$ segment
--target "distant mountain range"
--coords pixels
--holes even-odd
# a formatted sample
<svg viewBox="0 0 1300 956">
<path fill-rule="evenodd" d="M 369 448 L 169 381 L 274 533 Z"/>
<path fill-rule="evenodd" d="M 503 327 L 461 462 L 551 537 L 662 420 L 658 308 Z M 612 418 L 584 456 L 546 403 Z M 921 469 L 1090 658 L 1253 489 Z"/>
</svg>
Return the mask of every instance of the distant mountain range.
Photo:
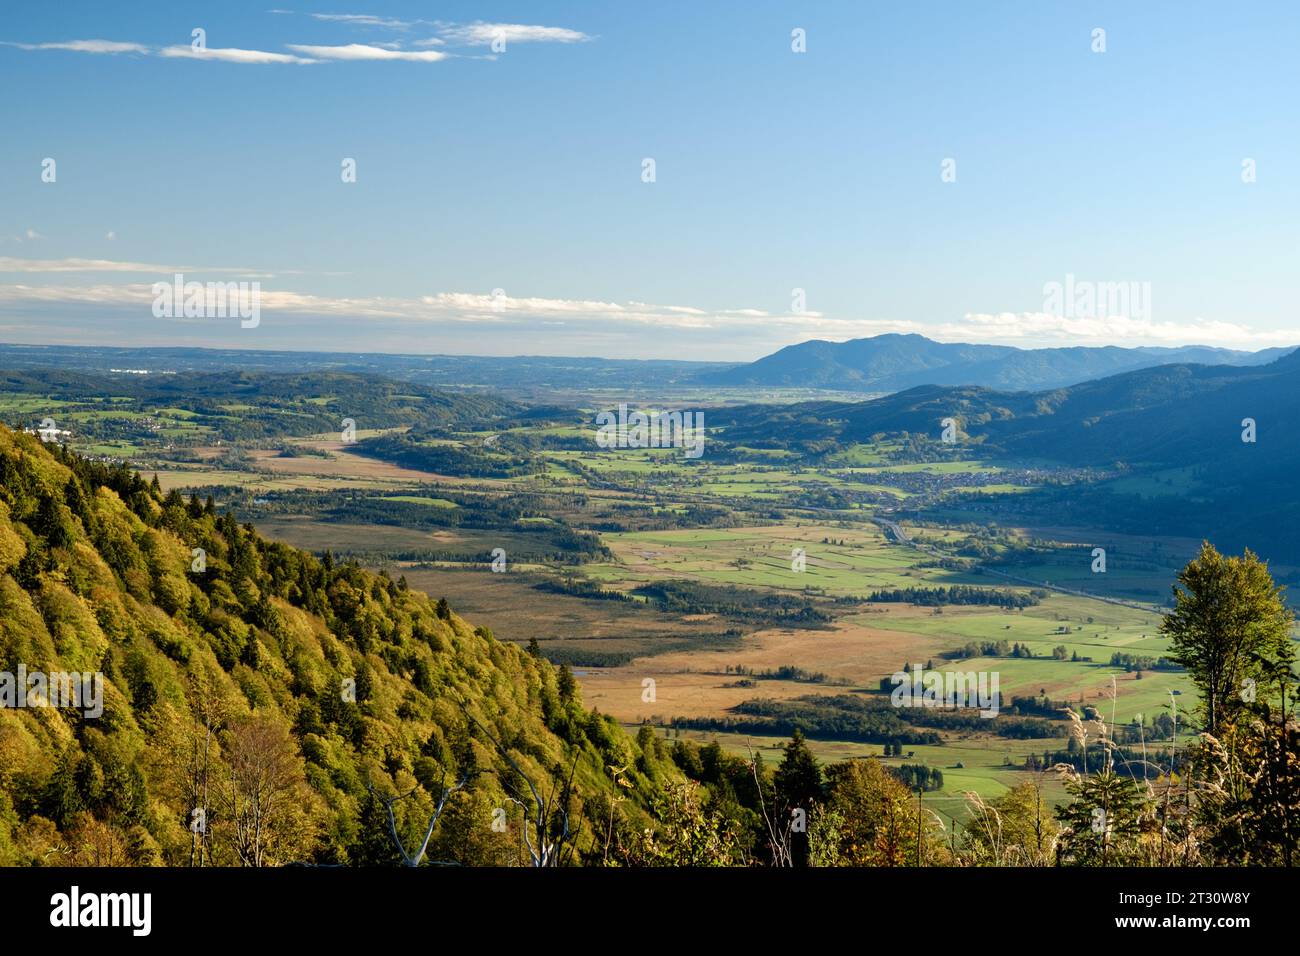
<svg viewBox="0 0 1300 956">
<path fill-rule="evenodd" d="M 784 348 L 752 363 L 725 369 L 704 370 L 695 378 L 699 383 L 720 387 L 795 387 L 871 392 L 896 392 L 922 385 L 969 385 L 1008 390 L 1037 390 L 1058 388 L 1123 372 L 1170 364 L 1253 366 L 1266 364 L 1289 352 L 1289 348 L 1273 348 L 1254 353 L 1201 346 L 1173 348 L 1147 347 L 1123 348 L 1113 346 L 1022 349 L 1006 346 L 936 342 L 918 334 L 887 334 L 837 343 L 813 340 Z"/>
<path fill-rule="evenodd" d="M 183 347 L 139 347 L 121 348 L 0 344 L 0 369 L 62 369 L 130 377 L 170 373 L 238 370 L 269 373 L 340 372 L 366 374 L 431 386 L 483 387 L 516 396 L 545 392 L 689 387 L 694 377 L 730 367 L 736 363 L 572 357 L 524 356 L 509 357 L 218 349 Z"/>
<path fill-rule="evenodd" d="M 1133 370 L 1177 363 L 1242 366 L 1264 365 L 1292 350 L 1280 347 L 1253 353 L 1200 346 L 1176 348 L 1091 347 L 1024 349 L 1005 346 L 935 342 L 921 335 L 888 334 L 838 343 L 814 340 L 791 346 L 751 363 L 524 356 L 502 357 L 136 347 L 124 348 L 61 346 L 0 345 L 0 369 L 63 369 L 127 377 L 146 369 L 152 374 L 232 370 L 280 373 L 317 371 L 371 374 L 431 386 L 483 387 L 521 398 L 546 398 L 547 393 L 571 395 L 596 390 L 799 389 L 872 393 L 896 392 L 922 385 L 970 385 L 1011 391 L 1053 389 Z"/>
</svg>

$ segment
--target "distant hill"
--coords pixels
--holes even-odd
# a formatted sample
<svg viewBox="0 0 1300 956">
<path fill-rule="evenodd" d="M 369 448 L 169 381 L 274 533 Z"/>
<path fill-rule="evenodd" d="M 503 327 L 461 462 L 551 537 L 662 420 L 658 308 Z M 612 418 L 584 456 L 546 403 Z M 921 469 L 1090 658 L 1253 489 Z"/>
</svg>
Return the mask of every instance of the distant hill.
<svg viewBox="0 0 1300 956">
<path fill-rule="evenodd" d="M 83 371 L 75 368 L 21 368 L 0 372 L 0 397 L 30 397 L 30 402 L 16 402 L 21 414 L 0 410 L 11 426 L 29 427 L 46 415 L 76 420 L 76 432 L 81 439 L 106 438 L 146 439 L 151 436 L 151 420 L 167 409 L 167 427 L 183 424 L 191 430 L 187 437 L 203 434 L 206 440 L 238 441 L 338 432 L 345 417 L 353 419 L 359 429 L 492 425 L 501 426 L 531 413 L 523 405 L 478 391 L 456 390 L 388 379 L 371 374 L 332 371 L 276 372 L 229 370 L 143 374 Z"/>
<path fill-rule="evenodd" d="M 1290 350 L 1270 349 L 1254 353 L 1198 346 L 1178 348 L 1077 347 L 1038 349 L 936 342 L 917 334 L 887 334 L 839 343 L 814 340 L 791 346 L 749 364 L 726 369 L 702 371 L 697 377 L 698 383 L 722 387 L 752 386 L 821 388 L 848 391 L 883 392 L 899 391 L 923 385 L 974 385 L 1005 390 L 1033 390 L 1058 388 L 1126 371 L 1177 363 L 1245 366 L 1267 364 Z"/>
<path fill-rule="evenodd" d="M 714 411 L 712 425 L 721 427 L 722 439 L 735 445 L 787 448 L 815 456 L 881 435 L 908 433 L 925 441 L 938 441 L 945 417 L 958 421 L 963 444 L 977 444 L 980 456 L 1037 459 L 1140 475 L 1163 474 L 1184 470 L 1179 493 L 1156 486 L 1143 495 L 1124 487 L 1074 490 L 1058 501 L 1052 519 L 1060 523 L 1091 521 L 1095 526 L 1196 536 L 1211 535 L 1228 545 L 1253 547 L 1281 559 L 1300 562 L 1300 544 L 1291 530 L 1300 520 L 1300 441 L 1295 430 L 1300 420 L 1300 352 L 1293 352 L 1264 366 L 1243 367 L 1178 364 L 1134 371 L 1065 388 L 1033 392 L 1009 392 L 976 387 L 923 386 L 862 403 L 812 402 L 774 408 L 756 405 Z M 1242 442 L 1244 419 L 1256 422 L 1256 442 Z M 1034 503 L 1029 495 L 1016 497 L 1023 521 Z"/>
<path fill-rule="evenodd" d="M 102 374 L 122 373 L 133 378 L 151 378 L 166 373 L 238 371 L 275 374 L 337 372 L 358 373 L 429 386 L 482 387 L 514 395 L 541 391 L 668 387 L 686 384 L 702 373 L 730 367 L 736 363 L 534 356 L 497 357 L 437 355 L 216 349 L 163 347 L 115 348 L 0 344 L 0 369 L 31 370 L 57 369 Z"/>
<path fill-rule="evenodd" d="M 1259 426 L 1259 445 L 1272 454 L 1300 457 L 1300 444 L 1289 430 L 1300 418 L 1300 355 L 1299 351 L 1261 367 L 1170 365 L 1126 373 L 1065 388 L 1034 392 L 1010 392 L 971 386 L 922 386 L 861 403 L 809 402 L 780 406 L 751 405 L 713 411 L 713 423 L 724 427 L 727 442 L 758 447 L 804 447 L 832 440 L 840 446 L 869 441 L 875 435 L 907 432 L 938 439 L 944 417 L 957 419 L 964 437 L 1006 454 L 1101 466 L 1119 461 L 1162 468 L 1192 466 L 1223 467 L 1223 455 L 1239 450 L 1242 418 L 1254 418 Z"/>
</svg>

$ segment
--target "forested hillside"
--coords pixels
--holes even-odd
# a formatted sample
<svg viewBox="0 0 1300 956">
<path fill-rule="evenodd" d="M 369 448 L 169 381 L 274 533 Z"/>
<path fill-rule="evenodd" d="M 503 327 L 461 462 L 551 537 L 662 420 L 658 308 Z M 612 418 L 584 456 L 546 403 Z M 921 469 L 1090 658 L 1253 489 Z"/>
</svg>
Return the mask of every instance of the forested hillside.
<svg viewBox="0 0 1300 956">
<path fill-rule="evenodd" d="M 458 618 L 449 607 L 388 578 L 268 541 L 207 503 L 162 491 L 126 469 L 87 462 L 0 426 L 0 671 L 103 673 L 103 715 L 38 705 L 0 709 L 0 864 L 359 864 L 400 862 L 388 807 L 405 848 L 414 858 L 438 803 L 447 801 L 428 844 L 427 861 L 529 865 L 546 846 L 579 862 L 608 826 L 614 800 L 622 821 L 636 821 L 673 765 L 651 739 L 631 742 L 612 719 L 584 711 L 572 675 Z"/>
<path fill-rule="evenodd" d="M 1300 354 L 1292 354 L 1260 367 L 1168 365 L 1108 377 L 1062 389 L 1033 392 L 994 391 L 985 388 L 927 385 L 864 403 L 812 402 L 780 406 L 751 405 L 715 410 L 711 424 L 727 427 L 722 437 L 727 442 L 798 450 L 816 449 L 830 440 L 840 445 L 870 441 L 873 435 L 908 432 L 938 440 L 944 418 L 954 418 L 964 441 L 984 444 L 986 451 L 1057 460 L 1077 465 L 1106 465 L 1116 461 L 1163 467 L 1201 465 L 1241 446 L 1242 418 L 1257 418 L 1261 431 L 1269 424 L 1276 438 L 1267 454 L 1285 455 L 1284 463 L 1292 463 L 1297 444 L 1280 440 L 1279 423 L 1290 419 L 1296 408 L 1295 378 L 1300 369 Z"/>
<path fill-rule="evenodd" d="M 62 427 L 73 426 L 81 439 L 167 440 L 180 445 L 214 441 L 241 442 L 324 433 L 337 435 L 347 417 L 360 429 L 392 428 L 416 425 L 472 427 L 477 424 L 507 422 L 526 411 L 522 405 L 496 397 L 398 381 L 376 375 L 333 371 L 291 373 L 233 370 L 152 374 L 110 373 L 39 367 L 0 372 L 0 390 L 12 399 L 28 396 L 41 411 L 36 420 L 48 414 Z M 27 423 L 30 416 L 10 415 L 10 424 Z"/>
<path fill-rule="evenodd" d="M 1300 447 L 1288 430 L 1300 411 L 1300 354 L 1292 353 L 1260 367 L 1170 365 L 1140 370 L 1051 391 L 1020 392 L 928 385 L 863 403 L 817 402 L 774 407 L 754 405 L 712 411 L 711 425 L 721 428 L 717 441 L 739 446 L 793 451 L 815 460 L 851 444 L 871 442 L 875 436 L 908 434 L 916 452 L 941 453 L 944 421 L 953 421 L 957 435 L 951 454 L 1038 461 L 1112 471 L 1118 475 L 1156 476 L 1166 489 L 1181 488 L 1181 494 L 1162 493 L 1157 483 L 1101 485 L 1017 496 L 1003 520 L 1057 524 L 1066 513 L 1072 521 L 1132 533 L 1211 538 L 1235 550 L 1250 547 L 1277 561 L 1300 562 L 1300 548 L 1290 530 L 1300 512 L 1293 476 L 1300 463 Z"/>
</svg>

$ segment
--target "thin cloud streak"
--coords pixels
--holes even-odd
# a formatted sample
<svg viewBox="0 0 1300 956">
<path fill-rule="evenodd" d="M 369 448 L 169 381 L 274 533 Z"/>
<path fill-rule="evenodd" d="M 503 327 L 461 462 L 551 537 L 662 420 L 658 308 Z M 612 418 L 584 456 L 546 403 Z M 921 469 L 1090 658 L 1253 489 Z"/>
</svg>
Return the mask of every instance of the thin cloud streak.
<svg viewBox="0 0 1300 956">
<path fill-rule="evenodd" d="M 368 14 L 312 14 L 313 19 L 353 26 L 404 31 L 421 24 L 432 26 L 439 35 L 413 43 L 422 50 L 404 50 L 394 43 L 325 45 L 284 44 L 291 53 L 233 47 L 211 48 L 180 44 L 157 47 L 137 42 L 100 39 L 81 39 L 35 43 L 0 41 L 0 45 L 31 51 L 59 51 L 103 55 L 135 54 L 170 59 L 182 59 L 258 65 L 278 64 L 299 65 L 347 61 L 384 61 L 439 62 L 450 55 L 426 48 L 450 43 L 465 46 L 483 46 L 502 41 L 506 43 L 576 43 L 590 41 L 592 36 L 569 28 L 530 24 L 476 22 L 464 24 L 419 20 L 405 20 Z"/>
<path fill-rule="evenodd" d="M 34 44 L 0 41 L 0 45 L 10 46 L 30 51 L 51 50 L 77 52 L 96 54 L 147 53 L 151 52 L 149 47 L 138 43 L 114 41 L 99 39 L 87 39 L 58 42 L 53 42 Z"/>
<path fill-rule="evenodd" d="M 0 273 L 27 273 L 31 274 L 50 273 L 160 273 L 173 274 L 179 272 L 210 273 L 269 276 L 274 274 L 245 268 L 219 267 L 200 267 L 85 258 L 45 259 L 28 259 L 13 257 L 0 257 Z M 107 238 L 115 238 L 115 233 L 109 233 Z"/>
<path fill-rule="evenodd" d="M 202 60 L 238 64 L 264 65 L 273 64 L 303 65 L 345 61 L 391 61 L 436 62 L 447 58 L 447 54 L 430 50 L 401 50 L 388 43 L 382 46 L 364 44 L 322 45 L 286 44 L 291 53 L 239 48 L 211 48 L 180 44 L 152 48 L 144 44 L 97 40 L 75 40 L 59 43 L 25 44 L 0 41 L 0 44 L 27 50 L 57 50 L 95 54 L 134 53 L 166 59 Z"/>
<path fill-rule="evenodd" d="M 407 30 L 419 24 L 430 24 L 432 21 L 420 20 L 403 20 L 395 18 L 366 14 L 341 14 L 309 13 L 312 18 L 320 21 L 341 23 L 350 25 L 401 30 Z"/>
<path fill-rule="evenodd" d="M 158 49 L 157 55 L 164 58 L 175 58 L 219 61 L 246 64 L 312 64 L 320 61 L 289 54 L 234 48 L 196 48 L 186 45 L 175 45 Z"/>
<path fill-rule="evenodd" d="M 684 305 L 497 295 L 474 292 L 444 292 L 416 297 L 332 297 L 288 290 L 262 288 L 261 309 L 265 315 L 306 320 L 325 320 L 333 333 L 348 334 L 349 326 L 361 323 L 397 327 L 478 326 L 486 345 L 494 332 L 513 338 L 515 330 L 550 325 L 583 334 L 598 331 L 632 340 L 651 329 L 673 332 L 683 354 L 700 334 L 747 351 L 758 341 L 785 344 L 816 338 L 839 341 L 886 333 L 918 333 L 940 341 L 997 343 L 1029 347 L 1080 345 L 1205 345 L 1252 349 L 1300 343 L 1300 329 L 1260 330 L 1239 323 L 1198 318 L 1185 322 L 1157 322 L 1119 317 L 1100 319 L 1065 318 L 1039 313 L 968 313 L 958 321 L 927 323 L 881 319 L 844 319 L 815 312 L 789 313 L 750 308 L 708 309 Z M 120 285 L 0 285 L 0 305 L 39 305 L 42 310 L 55 310 L 60 305 L 99 305 L 108 308 L 147 308 L 153 297 L 151 282 Z M 63 260 L 30 269 L 31 261 L 0 258 L 0 271 L 151 273 L 167 281 L 177 271 L 193 282 L 218 274 L 257 277 L 251 270 L 198 269 L 96 260 Z M 370 333 L 357 329 L 354 333 L 361 340 Z"/>
<path fill-rule="evenodd" d="M 511 43 L 545 42 L 556 43 L 577 43 L 592 40 L 590 36 L 582 32 L 566 28 L 524 24 L 477 22 L 469 24 L 440 24 L 440 37 L 448 42 L 470 45 L 487 45 L 498 39 Z"/>
<path fill-rule="evenodd" d="M 289 48 L 312 58 L 311 62 L 322 60 L 349 60 L 353 61 L 366 60 L 399 60 L 421 62 L 436 62 L 447 58 L 447 54 L 437 51 L 404 51 L 364 44 L 350 44 L 338 46 L 325 46 L 289 44 Z"/>
</svg>

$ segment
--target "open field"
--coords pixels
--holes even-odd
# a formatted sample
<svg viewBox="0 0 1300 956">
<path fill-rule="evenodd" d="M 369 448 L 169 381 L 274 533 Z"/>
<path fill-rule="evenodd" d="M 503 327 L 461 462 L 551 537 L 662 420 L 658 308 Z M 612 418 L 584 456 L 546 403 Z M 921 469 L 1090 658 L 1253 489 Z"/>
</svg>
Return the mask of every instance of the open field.
<svg viewBox="0 0 1300 956">
<path fill-rule="evenodd" d="M 524 568 L 493 574 L 486 564 L 474 569 L 459 567 L 393 567 L 391 573 L 404 575 L 411 586 L 437 597 L 444 597 L 466 618 L 491 628 L 499 638 L 521 642 L 536 638 L 547 655 L 577 662 L 585 660 L 628 659 L 649 652 L 670 655 L 701 647 L 733 646 L 737 639 L 722 637 L 730 624 L 716 616 L 665 614 L 641 602 L 596 600 L 537 589 Z M 599 670 L 578 664 L 583 681 Z"/>
<path fill-rule="evenodd" d="M 439 476 L 352 453 L 344 443 L 336 441 L 311 442 L 309 446 L 331 457 L 300 456 L 296 457 L 282 457 L 275 451 L 254 449 L 247 453 L 252 460 L 253 467 L 279 474 L 375 479 L 395 483 L 415 483 L 439 480 Z"/>
<path fill-rule="evenodd" d="M 141 469 L 149 477 L 156 473 L 163 490 L 179 489 L 183 491 L 218 486 L 233 486 L 258 494 L 301 490 L 361 489 L 378 490 L 398 490 L 407 486 L 405 482 L 357 476 L 328 476 L 286 473 L 282 474 L 215 468 L 192 467 L 181 464 L 170 468 L 163 462 L 163 467 Z"/>
<path fill-rule="evenodd" d="M 327 550 L 340 554 L 363 550 L 398 551 L 438 547 L 456 547 L 465 543 L 464 537 L 454 532 L 437 530 L 429 531 L 398 526 L 317 521 L 308 517 L 294 516 L 271 516 L 257 521 L 257 525 L 267 535 L 304 549 L 318 553 Z"/>
<path fill-rule="evenodd" d="M 829 762 L 857 759 L 877 759 L 889 766 L 920 764 L 942 770 L 944 777 L 944 788 L 923 794 L 922 803 L 940 816 L 947 827 L 955 820 L 959 832 L 969 815 L 968 793 L 974 793 L 985 799 L 995 798 L 1018 784 L 1031 780 L 1039 783 L 1048 804 L 1063 802 L 1066 795 L 1062 779 L 1053 772 L 1029 772 L 1007 764 L 1022 764 L 1026 755 L 1048 748 L 1063 749 L 1067 743 L 1064 738 L 1031 741 L 1011 741 L 978 736 L 947 741 L 942 747 L 918 745 L 909 749 L 911 757 L 882 757 L 882 745 L 810 740 L 809 748 L 820 761 Z M 703 743 L 716 740 L 724 750 L 741 757 L 760 756 L 768 766 L 779 765 L 787 739 L 781 737 L 715 732 L 658 729 L 657 733 L 670 739 L 682 738 Z"/>
<path fill-rule="evenodd" d="M 631 575 L 688 577 L 749 587 L 765 587 L 796 591 L 812 589 L 830 596 L 864 597 L 876 589 L 982 583 L 978 577 L 958 572 L 916 567 L 928 556 L 906 545 L 891 544 L 875 524 L 840 525 L 795 523 L 751 528 L 671 531 L 606 535 L 606 541 Z M 792 566 L 797 550 L 804 551 L 805 569 L 797 572 Z M 601 576 L 603 569 L 596 565 L 591 573 Z"/>
<path fill-rule="evenodd" d="M 668 653 L 636 660 L 624 667 L 589 670 L 584 685 L 587 695 L 605 711 L 630 724 L 660 717 L 706 717 L 720 714 L 739 702 L 756 697 L 792 698 L 812 694 L 842 694 L 846 686 L 875 687 L 880 677 L 894 672 L 907 660 L 932 657 L 942 645 L 935 639 L 842 621 L 829 630 L 800 630 L 768 629 L 751 633 L 736 647 Z M 761 680 L 755 688 L 735 687 L 738 673 L 725 673 L 728 667 L 762 672 L 790 665 L 826 674 L 836 683 Z M 657 702 L 645 704 L 641 698 L 642 681 L 648 678 L 657 682 Z"/>
<path fill-rule="evenodd" d="M 451 569 L 487 570 L 493 548 L 500 547 L 510 553 L 524 553 L 546 545 L 540 535 L 516 530 L 489 530 L 470 528 L 421 528 L 392 524 L 358 523 L 342 521 L 322 521 L 307 515 L 267 515 L 261 518 L 254 514 L 257 525 L 268 535 L 313 552 L 330 551 L 337 555 L 392 555 L 394 564 L 407 554 L 443 556 L 439 559 L 451 562 Z M 522 571 L 527 565 L 515 564 L 511 568 Z M 418 571 L 408 571 L 408 579 Z"/>
</svg>

